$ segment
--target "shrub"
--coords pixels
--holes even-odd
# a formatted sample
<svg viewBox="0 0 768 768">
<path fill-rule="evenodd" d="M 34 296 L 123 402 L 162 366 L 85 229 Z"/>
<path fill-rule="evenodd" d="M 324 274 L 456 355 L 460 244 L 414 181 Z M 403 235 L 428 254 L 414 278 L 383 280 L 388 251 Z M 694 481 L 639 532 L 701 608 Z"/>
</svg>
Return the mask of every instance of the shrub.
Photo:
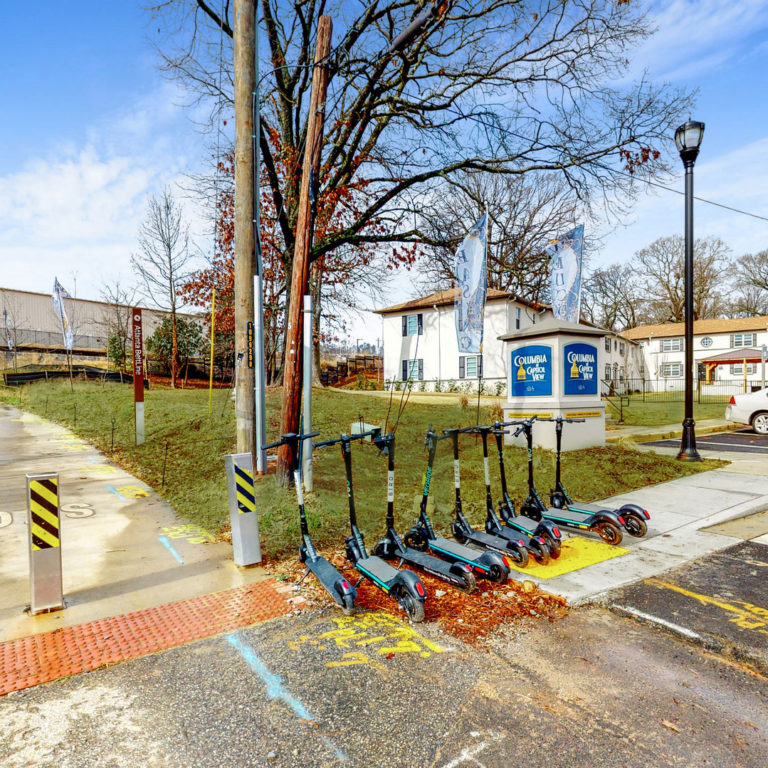
<svg viewBox="0 0 768 768">
<path fill-rule="evenodd" d="M 467 409 L 469 406 L 469 398 L 467 394 L 462 394 L 460 398 L 459 399 L 459 404 L 462 409 Z"/>
<path fill-rule="evenodd" d="M 436 380 L 434 384 L 434 392 L 441 392 L 442 390 L 442 384 L 440 380 Z"/>
<path fill-rule="evenodd" d="M 450 379 L 446 382 L 447 392 L 451 393 L 455 393 L 459 391 L 458 386 L 455 380 Z"/>
<path fill-rule="evenodd" d="M 498 381 L 495 386 L 495 396 L 504 396 L 506 389 L 506 383 L 503 381 Z"/>
</svg>

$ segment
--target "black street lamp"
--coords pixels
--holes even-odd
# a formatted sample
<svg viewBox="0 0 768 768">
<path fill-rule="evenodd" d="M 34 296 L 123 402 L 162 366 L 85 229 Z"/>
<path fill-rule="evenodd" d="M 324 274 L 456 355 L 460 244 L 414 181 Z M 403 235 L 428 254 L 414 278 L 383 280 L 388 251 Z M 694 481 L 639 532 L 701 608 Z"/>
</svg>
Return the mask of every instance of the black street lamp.
<svg viewBox="0 0 768 768">
<path fill-rule="evenodd" d="M 693 249 L 693 168 L 698 155 L 705 127 L 704 123 L 690 120 L 676 129 L 675 142 L 685 169 L 685 292 L 685 407 L 681 445 L 677 458 L 686 461 L 702 461 L 696 447 L 695 434 L 695 424 L 693 416 L 693 368 L 694 364 L 693 351 L 693 272 L 694 268 Z"/>
</svg>

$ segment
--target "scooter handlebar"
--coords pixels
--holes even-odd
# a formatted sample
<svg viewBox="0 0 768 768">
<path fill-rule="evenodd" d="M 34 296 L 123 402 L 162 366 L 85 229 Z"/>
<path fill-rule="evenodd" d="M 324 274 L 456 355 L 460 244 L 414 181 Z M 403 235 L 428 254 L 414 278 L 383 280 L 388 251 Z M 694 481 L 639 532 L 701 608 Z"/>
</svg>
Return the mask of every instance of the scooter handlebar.
<svg viewBox="0 0 768 768">
<path fill-rule="evenodd" d="M 316 432 L 314 433 L 301 434 L 293 433 L 289 433 L 282 435 L 280 440 L 272 443 L 266 444 L 262 447 L 266 450 L 290 443 L 294 440 L 298 440 L 299 441 L 317 436 L 321 433 Z"/>
<path fill-rule="evenodd" d="M 343 434 L 338 438 L 319 442 L 313 444 L 313 448 L 322 448 L 328 446 L 335 445 L 342 442 L 351 442 L 355 440 L 363 439 L 369 436 L 379 436 L 381 433 L 381 427 L 376 427 L 363 433 L 352 435 Z"/>
</svg>

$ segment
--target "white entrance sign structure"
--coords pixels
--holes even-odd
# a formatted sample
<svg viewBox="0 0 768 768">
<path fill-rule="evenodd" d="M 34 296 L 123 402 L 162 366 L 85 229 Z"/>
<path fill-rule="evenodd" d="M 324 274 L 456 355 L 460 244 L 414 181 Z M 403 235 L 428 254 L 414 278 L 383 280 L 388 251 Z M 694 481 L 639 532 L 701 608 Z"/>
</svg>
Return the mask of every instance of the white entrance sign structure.
<svg viewBox="0 0 768 768">
<path fill-rule="evenodd" d="M 534 415 L 543 418 L 562 416 L 568 418 L 583 418 L 585 422 L 572 425 L 563 431 L 563 450 L 605 445 L 605 406 L 600 397 L 600 373 L 602 369 L 603 337 L 611 333 L 605 329 L 549 318 L 541 322 L 519 331 L 499 336 L 504 345 L 508 399 L 503 408 L 505 421 L 528 418 Z M 553 423 L 534 424 L 534 446 L 550 450 L 555 450 L 555 431 Z M 510 434 L 505 437 L 505 443 L 525 447 L 524 435 L 514 438 Z"/>
</svg>

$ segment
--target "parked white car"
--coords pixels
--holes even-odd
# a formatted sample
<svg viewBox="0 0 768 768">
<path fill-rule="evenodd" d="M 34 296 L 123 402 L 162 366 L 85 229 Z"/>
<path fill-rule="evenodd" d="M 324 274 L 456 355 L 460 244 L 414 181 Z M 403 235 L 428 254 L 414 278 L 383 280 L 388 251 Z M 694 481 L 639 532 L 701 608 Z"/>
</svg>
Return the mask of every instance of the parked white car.
<svg viewBox="0 0 768 768">
<path fill-rule="evenodd" d="M 755 432 L 762 435 L 768 435 L 768 387 L 758 391 L 746 394 L 732 396 L 725 412 L 725 419 L 733 422 L 751 425 Z"/>
</svg>

